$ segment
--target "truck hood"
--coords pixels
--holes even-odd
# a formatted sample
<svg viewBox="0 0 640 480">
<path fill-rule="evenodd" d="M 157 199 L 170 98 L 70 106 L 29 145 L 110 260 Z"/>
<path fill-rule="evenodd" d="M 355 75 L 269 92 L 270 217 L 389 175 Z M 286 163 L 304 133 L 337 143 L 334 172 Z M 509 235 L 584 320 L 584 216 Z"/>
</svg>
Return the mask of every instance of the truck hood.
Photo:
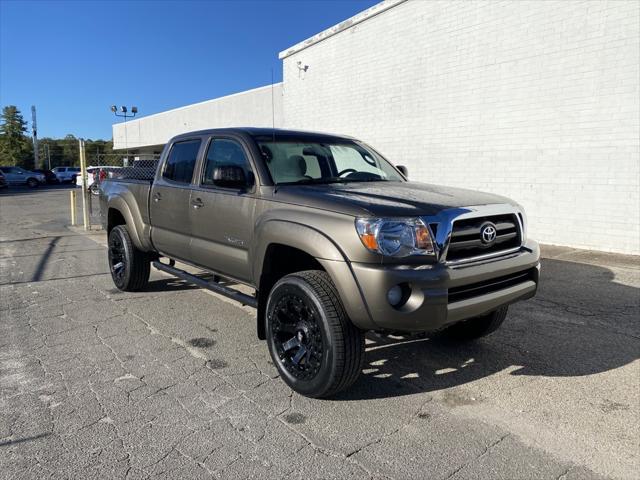
<svg viewBox="0 0 640 480">
<path fill-rule="evenodd" d="M 274 198 L 280 201 L 338 212 L 356 216 L 378 216 L 382 217 L 415 216 L 430 216 L 451 208 L 492 204 L 517 204 L 508 198 L 493 194 L 458 188 L 440 186 L 415 182 L 384 182 L 362 183 L 354 182 L 343 184 L 284 186 L 278 188 Z"/>
</svg>

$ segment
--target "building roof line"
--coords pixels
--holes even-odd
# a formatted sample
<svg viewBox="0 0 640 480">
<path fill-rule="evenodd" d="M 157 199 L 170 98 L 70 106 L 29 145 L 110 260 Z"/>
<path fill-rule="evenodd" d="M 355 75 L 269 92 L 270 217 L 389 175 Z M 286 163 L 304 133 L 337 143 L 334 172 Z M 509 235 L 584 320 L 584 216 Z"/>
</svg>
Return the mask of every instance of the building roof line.
<svg viewBox="0 0 640 480">
<path fill-rule="evenodd" d="M 242 91 L 211 99 L 179 107 L 172 109 L 159 112 L 134 119 L 127 122 L 129 124 L 148 119 L 157 116 L 175 112 L 186 109 L 189 109 L 195 106 L 218 102 L 218 101 L 265 89 L 272 88 L 271 84 Z M 119 123 L 112 124 L 113 128 L 124 125 L 124 121 Z M 282 85 L 283 82 L 275 82 L 273 86 L 277 86 Z"/>
<path fill-rule="evenodd" d="M 284 50 L 279 53 L 279 59 L 283 59 L 301 51 L 309 47 L 333 36 L 358 24 L 370 19 L 379 14 L 403 3 L 408 0 L 385 0 L 323 31 Z"/>
</svg>

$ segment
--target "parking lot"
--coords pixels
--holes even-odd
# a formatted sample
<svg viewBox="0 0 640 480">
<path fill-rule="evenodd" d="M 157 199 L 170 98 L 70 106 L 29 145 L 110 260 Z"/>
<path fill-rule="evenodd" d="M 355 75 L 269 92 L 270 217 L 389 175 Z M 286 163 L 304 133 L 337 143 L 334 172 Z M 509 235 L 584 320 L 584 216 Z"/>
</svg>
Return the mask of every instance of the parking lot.
<svg viewBox="0 0 640 480">
<path fill-rule="evenodd" d="M 352 389 L 331 400 L 313 400 L 293 394 L 277 376 L 264 343 L 256 338 L 255 315 L 252 310 L 154 271 L 146 291 L 126 294 L 115 289 L 107 269 L 104 233 L 69 229 L 67 188 L 13 189 L 0 194 L 0 478 L 74 477 L 143 478 L 154 476 L 193 478 L 396 478 L 462 479 L 483 478 L 528 479 L 638 478 L 640 467 L 640 266 L 637 258 L 556 247 L 545 247 L 540 290 L 535 299 L 513 306 L 504 328 L 483 340 L 462 346 L 422 337 L 368 337 L 364 373 Z"/>
</svg>

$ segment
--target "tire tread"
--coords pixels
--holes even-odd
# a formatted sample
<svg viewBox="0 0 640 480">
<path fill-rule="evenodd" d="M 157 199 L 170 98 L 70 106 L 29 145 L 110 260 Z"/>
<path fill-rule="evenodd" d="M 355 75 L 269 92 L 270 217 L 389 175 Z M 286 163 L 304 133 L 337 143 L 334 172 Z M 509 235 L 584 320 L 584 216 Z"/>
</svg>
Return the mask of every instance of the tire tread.
<svg viewBox="0 0 640 480">
<path fill-rule="evenodd" d="M 125 225 L 118 225 L 112 229 L 118 231 L 124 243 L 125 251 L 130 253 L 131 263 L 129 266 L 129 275 L 121 289 L 125 291 L 138 291 L 145 287 L 148 282 L 150 274 L 150 259 L 148 254 L 136 248 L 132 241 Z"/>
<path fill-rule="evenodd" d="M 321 270 L 309 270 L 290 274 L 302 279 L 312 287 L 324 308 L 334 338 L 343 339 L 335 344 L 336 367 L 334 374 L 325 391 L 317 396 L 326 397 L 331 396 L 351 386 L 357 379 L 361 372 L 364 359 L 364 332 L 354 326 L 348 317 L 336 288 L 328 274 Z"/>
</svg>

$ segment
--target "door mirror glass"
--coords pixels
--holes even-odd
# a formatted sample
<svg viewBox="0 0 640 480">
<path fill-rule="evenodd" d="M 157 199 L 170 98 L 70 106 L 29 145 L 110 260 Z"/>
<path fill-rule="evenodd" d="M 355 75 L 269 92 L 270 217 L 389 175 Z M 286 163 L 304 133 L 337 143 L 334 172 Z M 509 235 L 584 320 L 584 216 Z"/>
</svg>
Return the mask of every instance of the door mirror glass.
<svg viewBox="0 0 640 480">
<path fill-rule="evenodd" d="M 402 174 L 407 180 L 408 178 L 408 170 L 406 166 L 401 165 L 397 165 L 396 167 Z"/>
<path fill-rule="evenodd" d="M 213 174 L 213 183 L 217 186 L 228 188 L 244 188 L 249 186 L 248 179 L 243 168 L 236 165 L 223 165 L 215 167 Z"/>
</svg>

